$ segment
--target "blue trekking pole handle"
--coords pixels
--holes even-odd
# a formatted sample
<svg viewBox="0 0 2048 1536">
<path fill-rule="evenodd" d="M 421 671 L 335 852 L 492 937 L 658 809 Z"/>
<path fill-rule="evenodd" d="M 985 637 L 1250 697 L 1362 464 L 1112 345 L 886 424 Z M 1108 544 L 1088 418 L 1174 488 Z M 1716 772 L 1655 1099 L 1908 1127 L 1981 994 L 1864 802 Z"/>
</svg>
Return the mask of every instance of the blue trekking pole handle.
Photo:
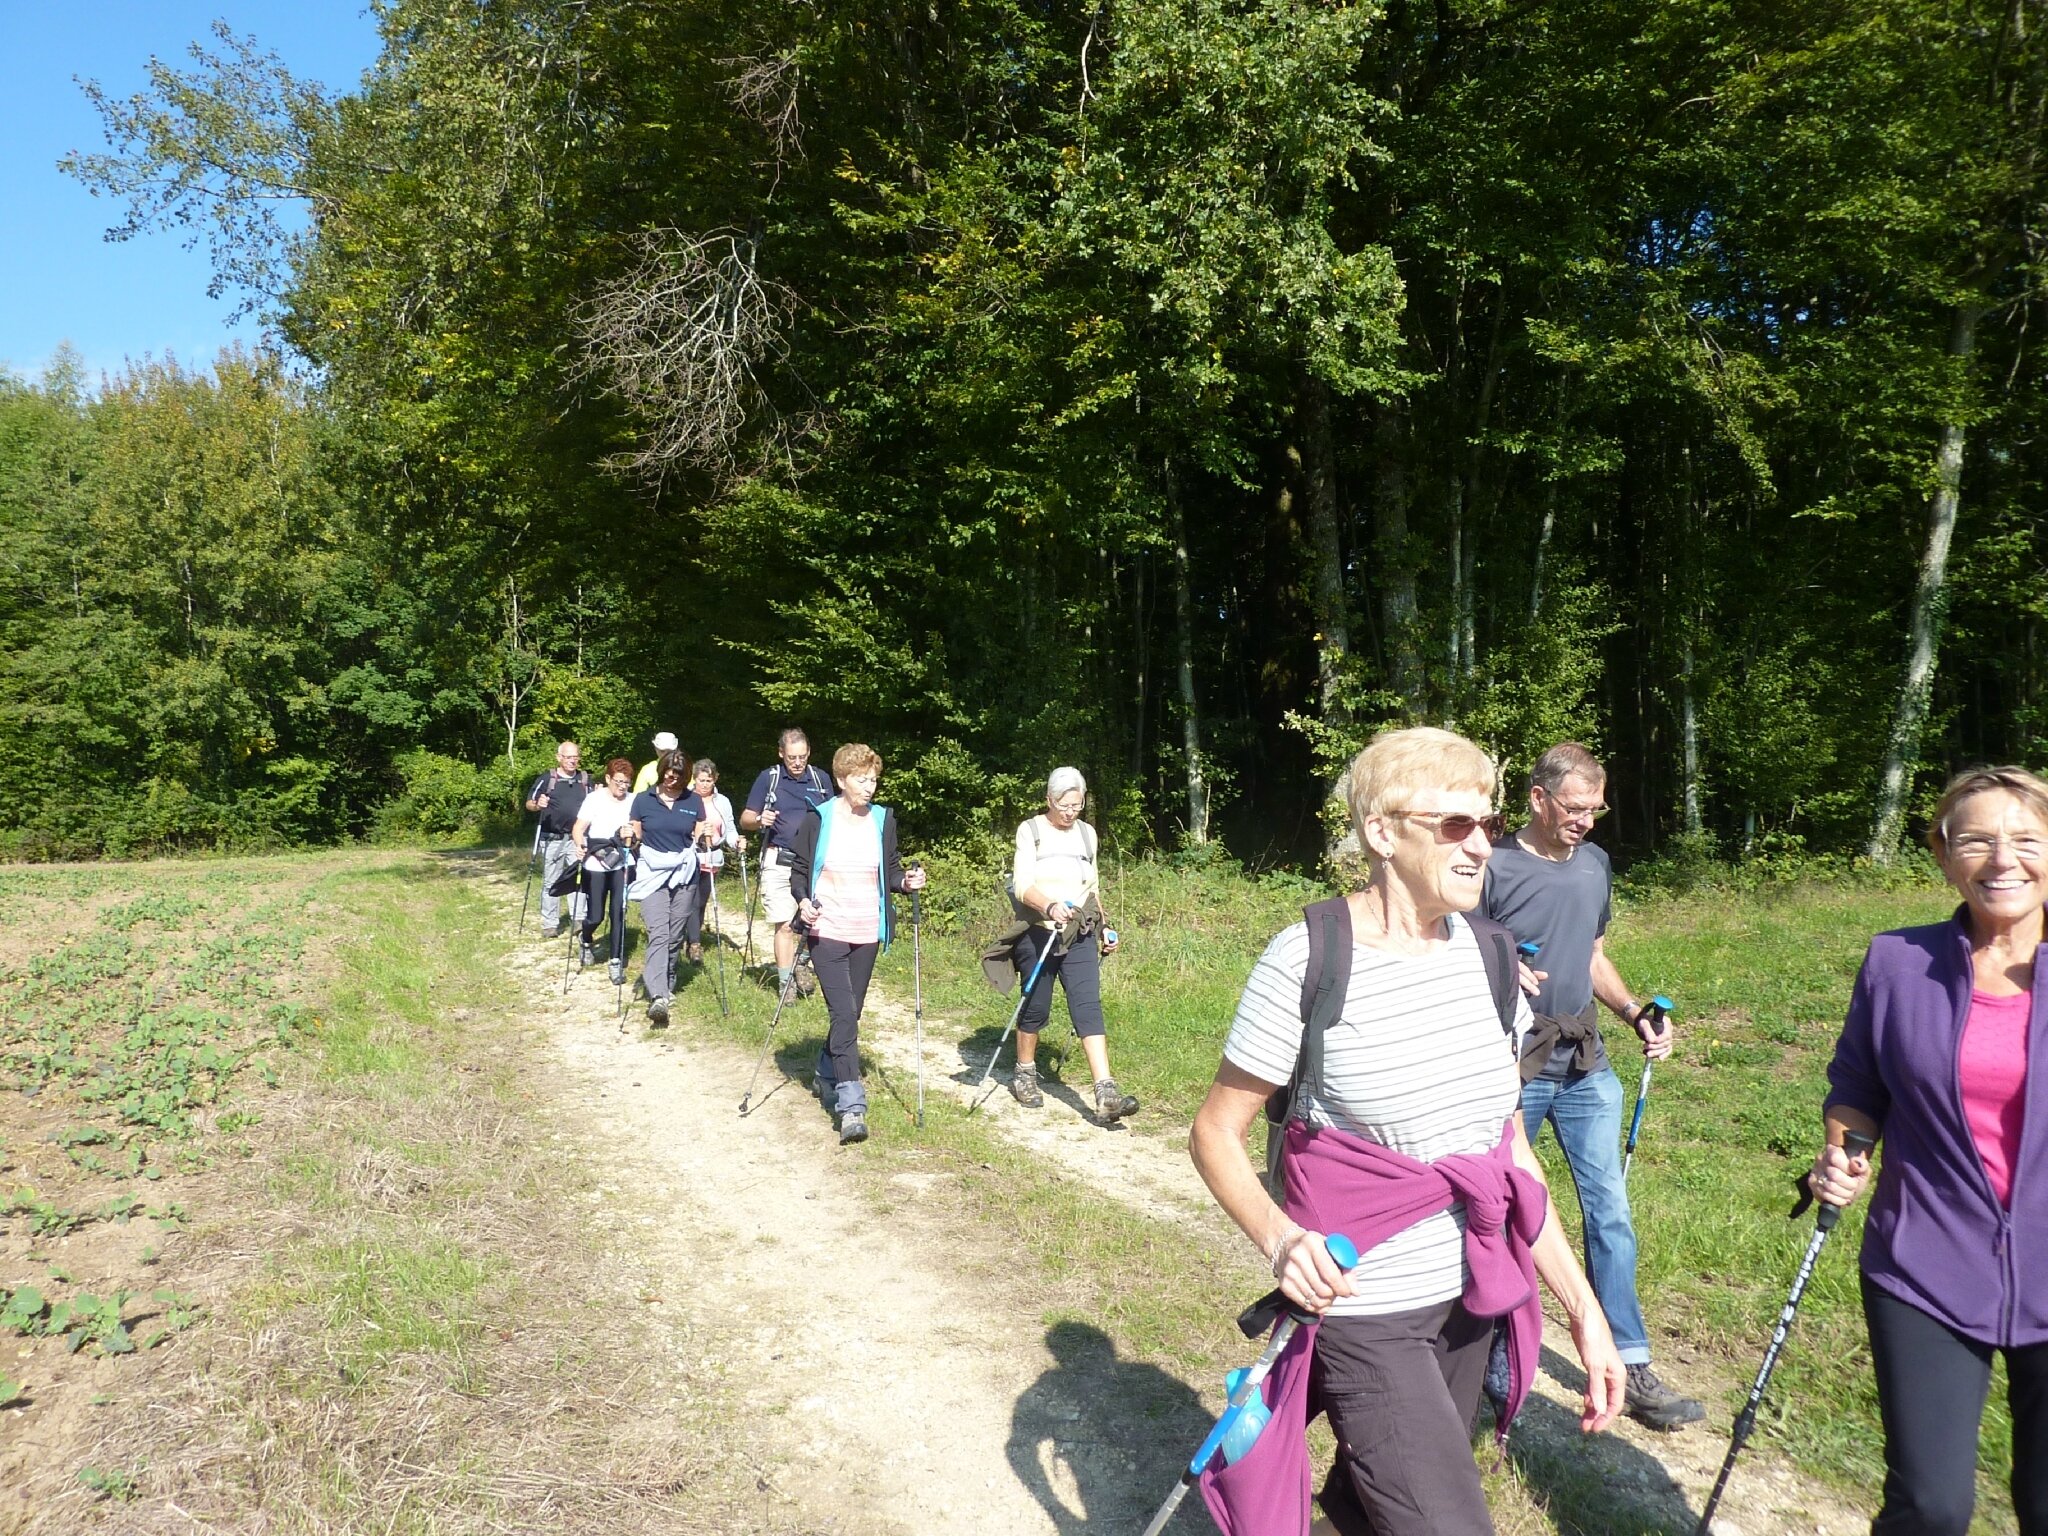
<svg viewBox="0 0 2048 1536">
<path fill-rule="evenodd" d="M 1646 1058 L 1639 1081 L 1638 1094 L 1625 1147 L 1624 1175 L 1626 1179 L 1638 1139 L 1650 1088 L 1652 1061 Z M 1669 997 L 1659 994 L 1653 997 L 1646 1012 L 1653 1024 L 1660 1024 L 1668 1015 L 1673 1005 Z M 1641 1021 L 1643 1015 L 1639 1015 L 1637 1023 Z"/>
<path fill-rule="evenodd" d="M 1196 1452 L 1144 1532 L 1144 1536 L 1159 1536 L 1189 1489 L 1195 1485 L 1271 1369 L 1301 1323 L 1310 1319 L 1287 1305 L 1283 1296 L 1278 1304 L 1285 1312 L 1265 1349 L 1230 1395 L 1223 1413 Z M 1354 1244 L 1344 1234 L 1330 1233 L 1323 1238 L 1328 1253 L 1347 1273 L 1357 1266 L 1360 1256 Z M 1246 1319 L 1263 1313 L 1280 1293 L 1274 1292 L 1246 1311 Z"/>
</svg>

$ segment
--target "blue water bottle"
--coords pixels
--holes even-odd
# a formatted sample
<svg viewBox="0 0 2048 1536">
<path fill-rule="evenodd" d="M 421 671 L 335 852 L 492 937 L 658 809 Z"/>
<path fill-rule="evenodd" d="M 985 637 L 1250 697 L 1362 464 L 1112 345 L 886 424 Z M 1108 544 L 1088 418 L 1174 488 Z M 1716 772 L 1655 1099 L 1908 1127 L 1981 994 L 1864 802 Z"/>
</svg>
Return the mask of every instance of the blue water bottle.
<svg viewBox="0 0 2048 1536">
<path fill-rule="evenodd" d="M 1260 1391 L 1250 1397 L 1224 1437 L 1221 1448 L 1226 1465 L 1234 1463 L 1250 1450 L 1267 1424 L 1271 1414 Z M 1247 1368 L 1236 1368 L 1226 1375 L 1226 1397 L 1234 1397 L 1247 1372 Z"/>
</svg>

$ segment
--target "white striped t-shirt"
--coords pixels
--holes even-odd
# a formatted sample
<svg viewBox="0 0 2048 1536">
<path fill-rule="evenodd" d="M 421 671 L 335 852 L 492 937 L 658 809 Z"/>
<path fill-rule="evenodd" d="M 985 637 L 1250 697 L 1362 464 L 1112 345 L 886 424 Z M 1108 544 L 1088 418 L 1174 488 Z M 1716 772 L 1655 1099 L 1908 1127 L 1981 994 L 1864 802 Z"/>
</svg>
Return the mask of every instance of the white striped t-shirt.
<svg viewBox="0 0 2048 1536">
<path fill-rule="evenodd" d="M 1322 1082 L 1304 1105 L 1311 1126 L 1341 1128 L 1424 1162 L 1452 1154 L 1486 1154 L 1497 1144 L 1505 1118 L 1517 1108 L 1520 1085 L 1514 1046 L 1502 1031 L 1476 938 L 1463 918 L 1453 915 L 1447 944 L 1433 955 L 1398 955 L 1354 944 L 1346 1005 L 1326 1034 Z M 1352 1276 L 1358 1295 L 1338 1300 L 1330 1310 L 1337 1315 L 1379 1315 L 1428 1306 L 1459 1296 L 1466 1284 L 1462 1204 L 1425 1219 L 1370 1250 Z M 1288 927 L 1271 942 L 1248 978 L 1224 1051 L 1225 1060 L 1264 1082 L 1280 1085 L 1291 1079 L 1304 1031 L 1299 1002 L 1310 950 L 1306 922 Z M 1532 1022 L 1526 1001 L 1517 997 L 1517 1039 Z"/>
</svg>

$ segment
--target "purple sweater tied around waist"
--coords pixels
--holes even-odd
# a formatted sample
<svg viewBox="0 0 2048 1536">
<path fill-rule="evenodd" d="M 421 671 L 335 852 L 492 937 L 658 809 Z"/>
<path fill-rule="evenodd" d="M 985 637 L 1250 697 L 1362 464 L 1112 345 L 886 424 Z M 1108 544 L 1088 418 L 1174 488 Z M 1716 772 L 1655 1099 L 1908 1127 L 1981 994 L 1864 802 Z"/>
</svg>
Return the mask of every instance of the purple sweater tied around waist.
<svg viewBox="0 0 2048 1536">
<path fill-rule="evenodd" d="M 1288 1124 L 1284 1151 L 1289 1217 L 1312 1231 L 1345 1233 L 1362 1253 L 1429 1216 L 1461 1204 L 1466 1214 L 1464 1252 L 1468 1274 L 1462 1302 L 1476 1316 L 1507 1317 L 1511 1385 L 1506 1415 L 1497 1432 L 1502 1438 L 1533 1384 L 1540 1349 L 1541 1315 L 1531 1248 L 1548 1214 L 1547 1192 L 1539 1179 L 1512 1163 L 1513 1119 L 1509 1118 L 1493 1151 L 1483 1155 L 1451 1155 L 1426 1164 L 1358 1136 L 1332 1129 L 1310 1130 L 1298 1121 Z M 1311 1520 L 1311 1469 L 1304 1436 L 1308 1421 L 1322 1410 L 1311 1403 L 1310 1368 L 1319 1324 L 1299 1327 L 1262 1386 L 1272 1418 L 1250 1451 L 1227 1467 L 1219 1455 L 1200 1480 L 1203 1497 L 1224 1536 L 1303 1536 Z"/>
</svg>

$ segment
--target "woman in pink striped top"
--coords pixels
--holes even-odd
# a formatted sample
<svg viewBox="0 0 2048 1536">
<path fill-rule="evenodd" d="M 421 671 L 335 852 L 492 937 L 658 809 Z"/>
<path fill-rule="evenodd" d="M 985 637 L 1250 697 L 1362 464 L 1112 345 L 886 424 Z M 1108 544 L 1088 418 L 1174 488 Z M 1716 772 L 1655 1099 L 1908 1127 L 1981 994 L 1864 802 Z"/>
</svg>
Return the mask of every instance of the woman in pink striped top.
<svg viewBox="0 0 2048 1536">
<path fill-rule="evenodd" d="M 883 765 L 880 756 L 865 744 L 848 744 L 833 754 L 832 771 L 840 793 L 809 811 L 791 850 L 791 894 L 798 904 L 798 921 L 809 929 L 812 964 L 828 1006 L 831 1032 L 818 1060 L 813 1088 L 838 1118 L 841 1144 L 865 1141 L 867 1100 L 859 1062 L 858 1025 L 877 956 L 893 936 L 890 893 L 920 891 L 927 880 L 922 868 L 904 871 L 898 848 L 896 820 L 886 807 L 873 804 Z"/>
</svg>

